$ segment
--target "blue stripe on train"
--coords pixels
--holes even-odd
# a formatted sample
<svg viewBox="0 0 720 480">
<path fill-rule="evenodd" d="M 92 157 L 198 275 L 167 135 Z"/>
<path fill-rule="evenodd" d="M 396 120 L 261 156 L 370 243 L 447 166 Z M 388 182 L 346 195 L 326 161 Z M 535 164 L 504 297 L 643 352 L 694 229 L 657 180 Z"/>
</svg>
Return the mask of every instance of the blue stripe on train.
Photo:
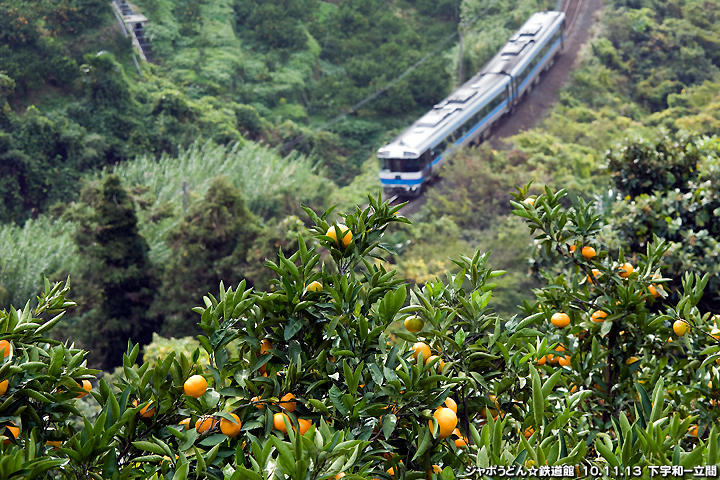
<svg viewBox="0 0 720 480">
<path fill-rule="evenodd" d="M 407 180 L 403 179 L 381 179 L 381 183 L 384 185 L 420 185 L 424 179 L 424 178 Z"/>
</svg>

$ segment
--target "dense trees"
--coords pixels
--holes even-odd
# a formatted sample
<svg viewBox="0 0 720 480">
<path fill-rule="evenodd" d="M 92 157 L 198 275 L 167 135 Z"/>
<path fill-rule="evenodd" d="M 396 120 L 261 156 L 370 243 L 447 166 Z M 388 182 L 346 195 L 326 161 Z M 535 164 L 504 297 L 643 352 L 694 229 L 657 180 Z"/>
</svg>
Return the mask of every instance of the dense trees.
<svg viewBox="0 0 720 480">
<path fill-rule="evenodd" d="M 247 208 L 239 192 L 223 177 L 217 177 L 210 186 L 203 201 L 195 204 L 170 234 L 167 241 L 172 249 L 172 255 L 164 266 L 164 288 L 157 298 L 154 307 L 155 315 L 164 321 L 163 332 L 168 336 L 180 337 L 199 333 L 192 308 L 196 306 L 197 300 L 221 281 L 235 284 L 248 275 L 246 271 L 251 248 L 260 228 L 258 221 Z"/>
<path fill-rule="evenodd" d="M 87 187 L 83 196 L 87 204 L 68 214 L 77 219 L 80 224 L 75 238 L 81 255 L 86 258 L 85 267 L 80 273 L 78 282 L 81 295 L 87 297 L 87 303 L 81 311 L 71 322 L 71 334 L 82 344 L 95 350 L 90 362 L 105 369 L 111 369 L 121 364 L 128 339 L 143 345 L 150 343 L 153 332 L 160 330 L 160 323 L 149 315 L 149 310 L 156 294 L 157 284 L 148 256 L 149 250 L 147 242 L 139 233 L 134 201 L 117 175 L 110 175 L 99 188 Z"/>
</svg>

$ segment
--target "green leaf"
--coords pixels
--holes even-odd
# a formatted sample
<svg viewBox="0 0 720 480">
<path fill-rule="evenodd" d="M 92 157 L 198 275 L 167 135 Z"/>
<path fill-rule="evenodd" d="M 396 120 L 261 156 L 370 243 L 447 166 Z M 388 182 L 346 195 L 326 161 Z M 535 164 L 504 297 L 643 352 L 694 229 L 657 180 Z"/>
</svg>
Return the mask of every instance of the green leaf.
<svg viewBox="0 0 720 480">
<path fill-rule="evenodd" d="M 382 425 L 385 438 L 389 440 L 391 436 L 395 429 L 397 421 L 397 417 L 394 414 L 391 413 L 383 415 Z"/>
<path fill-rule="evenodd" d="M 289 319 L 285 326 L 284 332 L 284 336 L 285 342 L 289 340 L 299 332 L 302 328 L 304 324 L 303 320 L 294 317 Z"/>
<path fill-rule="evenodd" d="M 137 442 L 132 442 L 133 446 L 141 450 L 148 451 L 160 455 L 165 455 L 165 452 L 161 446 L 154 443 L 149 442 L 145 441 L 135 441 Z"/>
</svg>

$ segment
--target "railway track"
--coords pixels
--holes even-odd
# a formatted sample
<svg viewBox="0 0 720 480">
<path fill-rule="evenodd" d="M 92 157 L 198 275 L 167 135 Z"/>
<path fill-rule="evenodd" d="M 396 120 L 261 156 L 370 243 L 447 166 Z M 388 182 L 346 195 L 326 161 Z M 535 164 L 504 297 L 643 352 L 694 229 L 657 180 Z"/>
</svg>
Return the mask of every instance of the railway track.
<svg viewBox="0 0 720 480">
<path fill-rule="evenodd" d="M 566 37 L 572 32 L 582 8 L 583 0 L 565 0 L 564 5 L 562 10 L 566 15 L 566 19 L 570 19 L 566 24 Z"/>
</svg>

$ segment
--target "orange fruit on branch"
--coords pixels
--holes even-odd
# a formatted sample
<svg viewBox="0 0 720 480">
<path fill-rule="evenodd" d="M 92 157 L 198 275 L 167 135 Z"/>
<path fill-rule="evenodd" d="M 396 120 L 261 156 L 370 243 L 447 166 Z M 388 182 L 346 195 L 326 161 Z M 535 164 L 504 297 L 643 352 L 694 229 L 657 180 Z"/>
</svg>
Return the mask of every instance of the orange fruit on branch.
<svg viewBox="0 0 720 480">
<path fill-rule="evenodd" d="M 82 380 L 82 383 L 79 385 L 86 391 L 83 393 L 78 394 L 76 398 L 82 398 L 84 397 L 91 391 L 92 387 L 90 381 L 86 380 Z"/>
<path fill-rule="evenodd" d="M 680 336 L 680 337 L 685 335 L 689 327 L 688 323 L 682 320 L 676 320 L 673 325 L 673 331 L 674 331 L 676 335 Z"/>
<path fill-rule="evenodd" d="M 309 292 L 315 292 L 322 291 L 323 287 L 321 283 L 317 281 L 312 281 L 305 289 Z"/>
<path fill-rule="evenodd" d="M 20 433 L 20 431 L 16 424 L 14 422 L 10 422 L 10 425 L 6 425 L 5 427 L 7 431 L 15 439 L 17 439 Z M 8 437 L 4 436 L 3 435 L 4 440 L 3 441 L 3 445 L 7 445 L 11 443 L 11 441 Z"/>
<path fill-rule="evenodd" d="M 457 425 L 458 419 L 456 413 L 449 408 L 443 407 L 439 407 L 433 414 L 433 416 L 436 420 L 438 424 L 438 433 L 437 438 L 444 439 L 450 436 Z M 433 424 L 432 420 L 429 420 L 429 425 L 432 430 Z"/>
<path fill-rule="evenodd" d="M 273 425 L 275 429 L 287 434 L 287 429 L 285 424 L 284 419 L 290 419 L 287 415 L 283 413 L 275 413 L 273 419 Z"/>
<path fill-rule="evenodd" d="M 271 348 L 272 350 L 273 346 L 271 342 L 267 339 L 263 339 L 261 343 L 260 351 L 260 355 L 267 353 Z"/>
<path fill-rule="evenodd" d="M 2 351 L 4 357 L 8 357 L 12 358 L 12 347 L 9 341 L 5 340 L 0 340 L 0 351 Z"/>
<path fill-rule="evenodd" d="M 423 342 L 418 342 L 413 345 L 413 355 L 412 353 L 413 358 L 417 360 L 418 356 L 422 353 L 423 359 L 425 363 L 431 356 L 431 351 L 429 346 Z"/>
<path fill-rule="evenodd" d="M 594 248 L 589 246 L 585 246 L 584 248 L 583 246 L 581 253 L 583 257 L 587 260 L 589 260 L 596 256 L 596 252 Z"/>
<path fill-rule="evenodd" d="M 295 397 L 292 393 L 286 393 L 281 399 L 280 406 L 284 408 L 289 412 L 294 412 L 296 408 L 296 401 L 294 401 Z"/>
<path fill-rule="evenodd" d="M 217 420 L 210 416 L 204 416 L 199 418 L 196 422 L 195 426 L 197 433 L 201 434 L 207 431 L 212 428 L 217 424 Z"/>
<path fill-rule="evenodd" d="M 444 404 L 447 408 L 451 409 L 453 412 L 457 414 L 457 404 L 452 398 L 449 397 L 445 400 Z"/>
<path fill-rule="evenodd" d="M 552 315 L 551 319 L 551 323 L 557 327 L 562 328 L 567 327 L 570 323 L 570 317 L 566 314 L 561 312 L 557 312 Z"/>
<path fill-rule="evenodd" d="M 424 326 L 425 321 L 424 323 L 423 319 L 416 315 L 405 318 L 404 325 L 407 330 L 412 333 L 416 333 L 422 330 Z"/>
<path fill-rule="evenodd" d="M 587 280 L 590 284 L 594 281 L 593 280 L 597 283 L 602 275 L 601 271 L 598 269 L 592 269 L 590 274 L 587 275 Z"/>
<path fill-rule="evenodd" d="M 353 236 L 352 232 L 350 232 L 347 226 L 343 224 L 337 224 L 337 229 L 339 230 L 342 237 L 342 242 L 343 246 L 347 247 L 351 243 Z M 325 235 L 329 237 L 334 241 L 335 244 L 340 245 L 337 238 L 336 229 L 334 225 L 329 227 Z"/>
<path fill-rule="evenodd" d="M 0 382 L 0 396 L 4 395 L 6 392 L 9 386 L 9 381 L 7 380 L 2 380 L 4 381 Z"/>
<path fill-rule="evenodd" d="M 634 269 L 634 267 L 629 263 L 625 263 L 619 267 L 620 271 L 619 276 L 623 278 L 627 278 L 633 273 Z"/>
<path fill-rule="evenodd" d="M 303 435 L 308 432 L 310 428 L 312 425 L 312 421 L 307 419 L 301 419 L 303 418 L 299 419 L 298 418 L 299 430 L 301 435 Z"/>
<path fill-rule="evenodd" d="M 604 322 L 606 317 L 607 317 L 607 313 L 601 310 L 597 310 L 592 313 L 591 317 L 593 322 L 597 323 L 601 323 Z"/>
<path fill-rule="evenodd" d="M 229 437 L 235 437 L 240 433 L 241 429 L 242 423 L 237 415 L 233 413 L 230 413 L 234 420 L 234 422 L 222 417 L 220 421 L 220 428 L 221 432 Z"/>
<path fill-rule="evenodd" d="M 197 398 L 201 397 L 206 391 L 208 386 L 207 381 L 203 376 L 195 374 L 197 375 L 193 375 L 186 380 L 184 384 L 184 390 L 185 394 L 192 397 Z"/>
<path fill-rule="evenodd" d="M 177 424 L 183 426 L 184 431 L 185 430 L 187 430 L 190 428 L 191 418 L 186 418 L 182 420 Z"/>
</svg>

